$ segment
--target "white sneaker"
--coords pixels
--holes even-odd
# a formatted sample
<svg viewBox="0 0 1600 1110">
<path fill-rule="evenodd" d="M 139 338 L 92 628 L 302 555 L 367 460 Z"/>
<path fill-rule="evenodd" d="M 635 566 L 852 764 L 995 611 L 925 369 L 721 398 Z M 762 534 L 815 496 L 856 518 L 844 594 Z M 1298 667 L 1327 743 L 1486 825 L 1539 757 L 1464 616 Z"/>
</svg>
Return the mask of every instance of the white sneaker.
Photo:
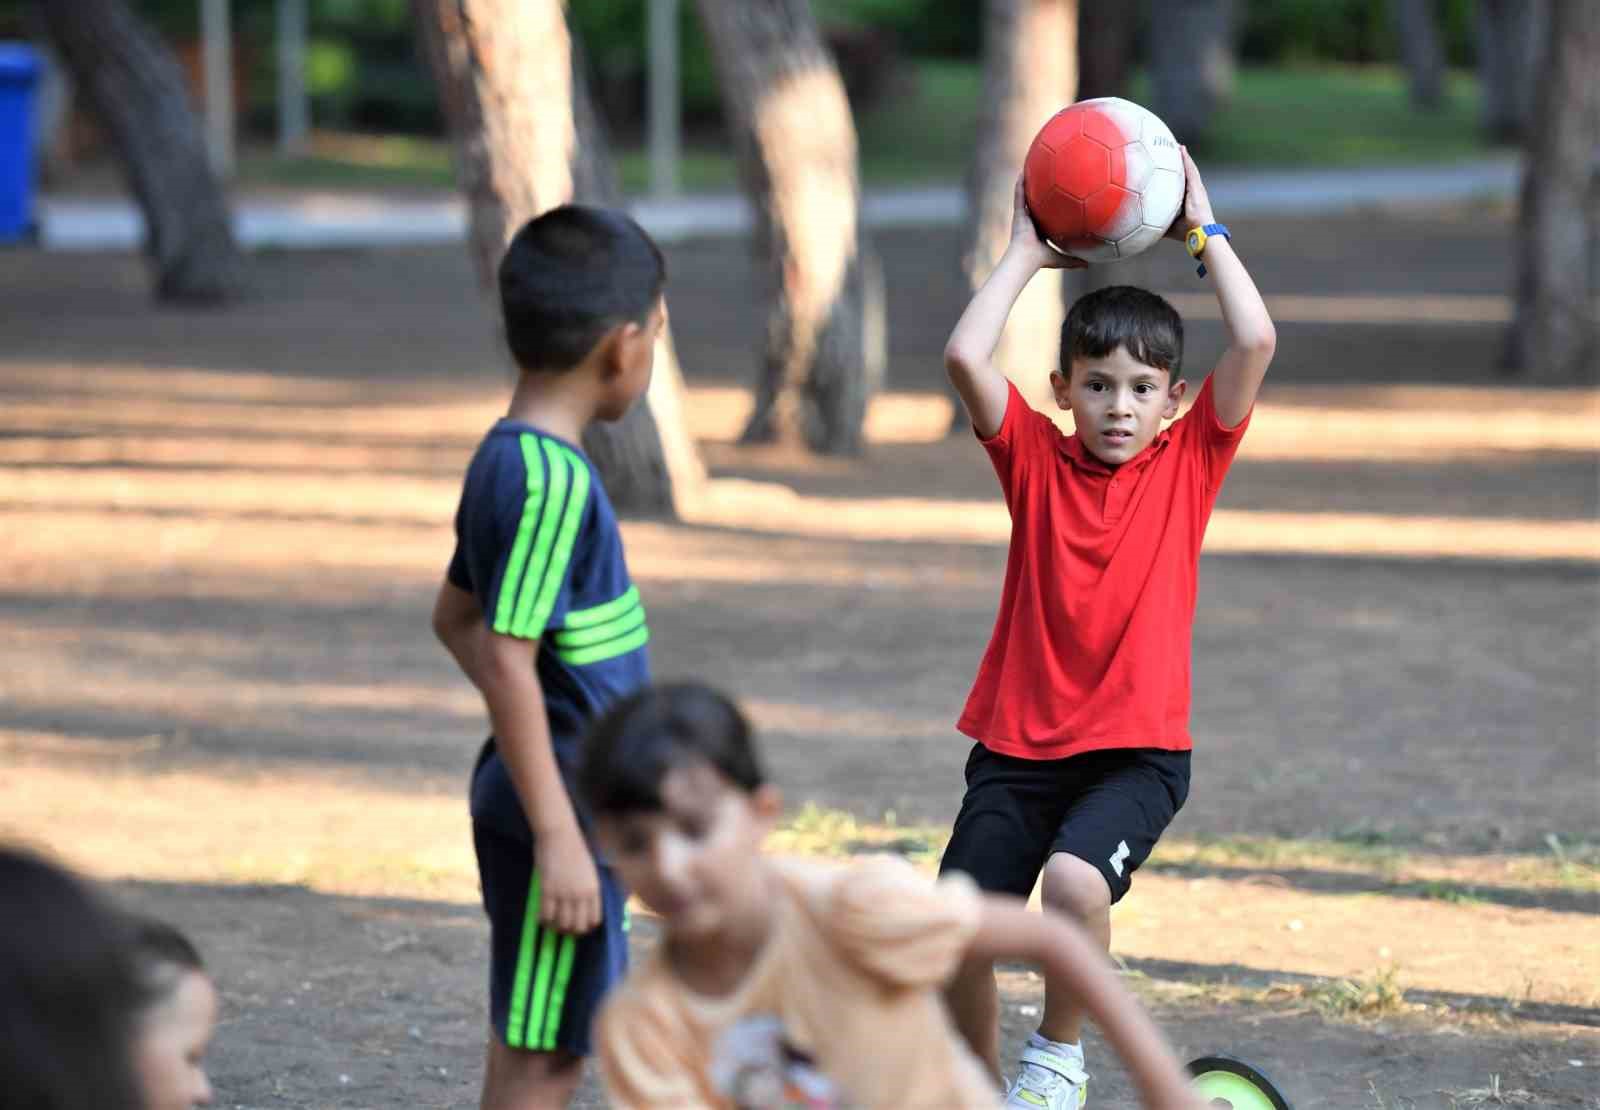
<svg viewBox="0 0 1600 1110">
<path fill-rule="evenodd" d="M 1020 1057 L 1021 1069 L 1016 1079 L 1008 1090 L 1005 1106 L 1009 1110 L 1080 1110 L 1086 1104 L 1088 1075 L 1080 1059 L 1031 1045 L 1024 1046 Z"/>
</svg>

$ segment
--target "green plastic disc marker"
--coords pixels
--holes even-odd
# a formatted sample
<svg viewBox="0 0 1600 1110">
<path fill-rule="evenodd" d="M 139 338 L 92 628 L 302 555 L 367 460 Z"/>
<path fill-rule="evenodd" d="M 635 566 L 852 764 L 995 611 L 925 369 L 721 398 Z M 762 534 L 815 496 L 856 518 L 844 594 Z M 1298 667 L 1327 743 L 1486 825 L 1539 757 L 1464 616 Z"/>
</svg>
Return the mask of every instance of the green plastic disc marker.
<svg viewBox="0 0 1600 1110">
<path fill-rule="evenodd" d="M 1268 1078 L 1249 1065 L 1227 1056 L 1207 1056 L 1193 1061 L 1187 1066 L 1194 1083 L 1194 1090 L 1216 1110 L 1290 1110 L 1289 1104 Z"/>
</svg>

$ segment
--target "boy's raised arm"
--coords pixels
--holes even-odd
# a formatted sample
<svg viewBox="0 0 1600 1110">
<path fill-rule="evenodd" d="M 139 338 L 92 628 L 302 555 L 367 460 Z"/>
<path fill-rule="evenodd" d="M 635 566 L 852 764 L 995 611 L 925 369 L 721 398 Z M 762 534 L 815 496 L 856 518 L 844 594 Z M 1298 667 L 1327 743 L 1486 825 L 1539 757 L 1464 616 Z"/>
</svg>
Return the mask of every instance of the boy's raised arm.
<svg viewBox="0 0 1600 1110">
<path fill-rule="evenodd" d="M 1249 413 L 1275 350 L 1275 329 L 1262 298 L 1227 236 L 1208 237 L 1202 255 L 1208 278 L 1213 284 L 1230 341 L 1213 372 L 1213 397 L 1218 418 L 1225 427 L 1236 427 Z M 1183 240 L 1190 229 L 1217 222 L 1198 169 L 1185 148 L 1180 148 L 1185 168 L 1186 188 L 1183 212 L 1167 235 Z"/>
<path fill-rule="evenodd" d="M 1062 983 L 1079 1000 L 1123 1061 L 1147 1110 L 1202 1110 L 1205 1104 L 1195 1095 L 1172 1048 L 1132 995 L 1118 982 L 1108 966 L 1104 953 L 1095 948 L 1075 925 L 1054 915 L 1030 912 L 1021 900 L 985 895 L 978 929 L 969 946 L 967 958 L 987 961 L 1012 960 L 1034 964 L 1052 981 Z"/>
<path fill-rule="evenodd" d="M 1015 186 L 1012 237 L 1000 261 L 964 311 L 946 345 L 944 359 L 949 378 L 961 398 L 977 435 L 986 439 L 995 435 L 1002 425 L 1008 397 L 1007 381 L 991 361 L 1015 301 L 1034 274 L 1041 268 L 1083 268 L 1087 263 L 1055 251 L 1039 238 L 1026 208 L 1021 175 Z"/>
</svg>

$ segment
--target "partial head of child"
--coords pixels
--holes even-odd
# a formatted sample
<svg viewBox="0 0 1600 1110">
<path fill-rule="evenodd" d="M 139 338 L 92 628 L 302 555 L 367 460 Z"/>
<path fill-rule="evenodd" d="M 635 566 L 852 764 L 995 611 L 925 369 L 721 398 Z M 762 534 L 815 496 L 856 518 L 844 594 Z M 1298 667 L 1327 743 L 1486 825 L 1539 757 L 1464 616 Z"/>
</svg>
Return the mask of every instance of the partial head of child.
<svg viewBox="0 0 1600 1110">
<path fill-rule="evenodd" d="M 1112 468 L 1135 457 L 1155 440 L 1163 421 L 1174 418 L 1187 384 L 1178 377 L 1182 362 L 1183 328 L 1181 317 L 1168 301 L 1156 294 L 1133 286 L 1111 286 L 1088 293 L 1073 304 L 1062 327 L 1058 370 L 1050 375 L 1057 406 L 1073 413 L 1077 434 L 1088 451 Z"/>
<path fill-rule="evenodd" d="M 525 379 L 531 375 L 542 385 L 583 392 L 595 419 L 617 421 L 648 387 L 652 371 L 655 343 L 664 323 L 665 262 L 658 247 L 637 223 L 620 211 L 579 205 L 562 205 L 529 220 L 510 241 L 498 267 L 498 285 L 506 342 Z"/>
<path fill-rule="evenodd" d="M 759 848 L 782 812 L 779 791 L 765 779 L 747 720 L 730 700 L 698 684 L 669 684 L 644 690 L 619 704 L 598 722 L 587 739 L 579 782 L 580 793 L 594 819 L 598 844 L 625 884 L 661 919 L 669 939 L 703 942 L 760 917 L 766 883 Z"/>
<path fill-rule="evenodd" d="M 133 1061 L 144 1096 L 144 1110 L 184 1110 L 211 1103 L 212 1091 L 203 1060 L 214 1029 L 218 1010 L 217 993 L 193 944 L 178 930 L 163 922 L 139 917 L 130 924 L 140 1001 L 135 1020 Z"/>
<path fill-rule="evenodd" d="M 137 1006 L 137 984 L 123 920 L 98 892 L 64 869 L 27 851 L 0 846 L 0 1092 L 6 1106 L 50 1107 L 62 1110 L 124 1110 L 142 1105 L 129 1049 L 129 1039 Z"/>
</svg>

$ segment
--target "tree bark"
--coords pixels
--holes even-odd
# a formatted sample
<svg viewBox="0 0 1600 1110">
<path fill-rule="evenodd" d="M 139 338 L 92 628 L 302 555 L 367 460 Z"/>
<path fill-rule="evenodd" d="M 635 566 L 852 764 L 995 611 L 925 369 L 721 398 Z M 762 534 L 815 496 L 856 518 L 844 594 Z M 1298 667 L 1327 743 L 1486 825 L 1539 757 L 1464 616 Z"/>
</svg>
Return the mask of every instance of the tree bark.
<svg viewBox="0 0 1600 1110">
<path fill-rule="evenodd" d="M 46 0 L 40 5 L 54 42 L 79 92 L 115 147 L 146 224 L 146 250 L 154 265 L 156 294 L 160 300 L 182 303 L 218 303 L 243 292 L 246 264 L 234 238 L 225 194 L 208 163 L 203 132 L 190 104 L 180 66 L 160 38 L 124 0 Z"/>
<path fill-rule="evenodd" d="M 1234 0 L 1151 0 L 1147 52 L 1151 78 L 1151 109 L 1165 121 L 1180 142 L 1193 145 L 1201 138 L 1216 108 L 1232 95 L 1234 68 L 1233 27 Z"/>
<path fill-rule="evenodd" d="M 1442 105 L 1444 88 L 1444 59 L 1432 0 L 1392 0 L 1390 9 L 1403 64 L 1409 76 L 1411 100 L 1415 106 L 1431 110 Z"/>
<path fill-rule="evenodd" d="M 590 95 L 581 52 L 568 30 L 561 0 L 412 0 L 418 31 L 454 135 L 457 178 L 470 206 L 471 248 L 484 284 L 490 285 L 507 241 L 528 218 L 569 201 L 616 207 L 621 198 L 606 139 Z M 705 475 L 683 417 L 682 380 L 669 329 L 662 329 L 649 394 L 616 424 L 592 424 L 583 441 L 618 512 L 634 516 L 669 516 L 675 512 L 676 498 L 692 494 Z"/>
<path fill-rule="evenodd" d="M 983 97 L 973 162 L 968 177 L 970 236 L 965 268 L 974 290 L 990 275 L 1009 241 L 1015 183 L 1030 142 L 1047 119 L 1074 99 L 1077 80 L 1078 0 L 986 0 L 983 47 Z M 994 355 L 994 365 L 1015 382 L 1031 403 L 1050 408 L 1048 373 L 1054 369 L 1063 315 L 1063 288 L 1060 270 L 1043 270 L 1033 278 L 1016 303 Z M 964 412 L 958 402 L 952 432 L 968 426 Z"/>
<path fill-rule="evenodd" d="M 1080 5 L 1078 40 L 1078 69 L 1077 100 L 1126 95 L 1133 58 L 1134 35 L 1137 28 L 1138 6 L 1121 0 L 1089 0 Z"/>
<path fill-rule="evenodd" d="M 1482 126 L 1490 139 L 1497 142 L 1521 142 L 1524 137 L 1538 83 L 1535 67 L 1545 40 L 1548 15 L 1548 0 L 1477 0 L 1477 47 L 1482 106 Z"/>
<path fill-rule="evenodd" d="M 1600 7 L 1591 0 L 1550 0 L 1545 46 L 1521 194 L 1517 304 L 1510 330 L 1505 369 L 1542 382 L 1591 382 L 1600 376 L 1600 317 L 1595 304 L 1600 292 L 1600 109 L 1600 85 L 1593 77 L 1600 69 Z"/>
<path fill-rule="evenodd" d="M 755 408 L 743 435 L 744 441 L 801 443 L 823 453 L 850 454 L 861 450 L 867 404 L 881 383 L 886 353 L 881 269 L 860 229 L 856 133 L 841 76 L 823 43 L 808 0 L 697 0 L 727 105 L 746 190 L 758 214 L 758 245 L 766 256 L 776 292 L 768 317 L 762 373 Z"/>
</svg>

